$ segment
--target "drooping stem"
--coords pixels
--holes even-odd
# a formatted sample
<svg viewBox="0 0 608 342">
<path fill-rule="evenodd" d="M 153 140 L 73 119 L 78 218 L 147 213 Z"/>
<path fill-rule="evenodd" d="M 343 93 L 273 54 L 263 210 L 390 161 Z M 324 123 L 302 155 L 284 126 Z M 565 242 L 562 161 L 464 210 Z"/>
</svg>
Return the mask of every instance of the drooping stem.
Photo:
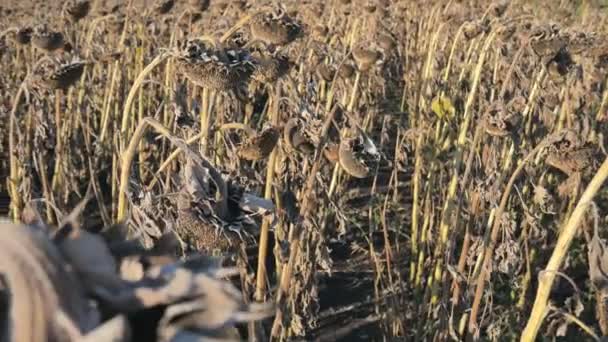
<svg viewBox="0 0 608 342">
<path fill-rule="evenodd" d="M 125 102 L 122 115 L 121 133 L 123 136 L 123 142 L 128 140 L 127 131 L 129 126 L 130 112 L 132 104 L 139 88 L 142 85 L 145 78 L 152 70 L 170 56 L 170 52 L 163 52 L 157 56 L 154 60 L 143 69 L 134 82 L 134 83 L 130 90 Z"/>
</svg>

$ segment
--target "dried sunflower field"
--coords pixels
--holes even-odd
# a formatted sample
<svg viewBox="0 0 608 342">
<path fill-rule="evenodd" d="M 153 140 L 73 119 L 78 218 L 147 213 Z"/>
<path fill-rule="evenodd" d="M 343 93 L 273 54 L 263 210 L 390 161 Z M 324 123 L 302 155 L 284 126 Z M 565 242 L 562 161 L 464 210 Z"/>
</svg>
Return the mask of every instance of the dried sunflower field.
<svg viewBox="0 0 608 342">
<path fill-rule="evenodd" d="M 608 176 L 608 0 L 68 0 L 62 1 L 4 0 L 0 2 L 0 270 L 0 341 L 465 341 L 608 340 L 608 188 L 603 184 Z"/>
</svg>

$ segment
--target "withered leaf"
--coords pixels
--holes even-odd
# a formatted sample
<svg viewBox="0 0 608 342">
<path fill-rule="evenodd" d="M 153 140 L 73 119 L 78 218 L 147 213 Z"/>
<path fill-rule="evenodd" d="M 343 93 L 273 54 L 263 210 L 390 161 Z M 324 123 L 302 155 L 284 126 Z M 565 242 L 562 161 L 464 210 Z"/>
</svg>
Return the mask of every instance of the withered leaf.
<svg viewBox="0 0 608 342">
<path fill-rule="evenodd" d="M 591 281 L 598 291 L 604 290 L 608 285 L 608 255 L 605 243 L 600 238 L 596 227 L 592 238 L 588 245 L 589 276 Z"/>
</svg>

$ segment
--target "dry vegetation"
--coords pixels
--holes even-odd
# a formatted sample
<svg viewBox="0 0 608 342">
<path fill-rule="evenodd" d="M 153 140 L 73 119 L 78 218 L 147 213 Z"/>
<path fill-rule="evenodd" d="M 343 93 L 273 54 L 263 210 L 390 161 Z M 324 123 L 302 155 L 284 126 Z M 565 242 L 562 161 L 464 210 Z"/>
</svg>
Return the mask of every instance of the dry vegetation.
<svg viewBox="0 0 608 342">
<path fill-rule="evenodd" d="M 451 0 L 291 0 L 287 1 L 203 0 L 118 0 L 10 1 L 0 3 L 0 172 L 0 206 L 11 219 L 0 228 L 0 302 L 3 340 L 119 341 L 298 340 L 534 340 L 538 337 L 596 340 L 608 334 L 608 261 L 602 236 L 608 221 L 607 191 L 601 186 L 608 175 L 605 146 L 608 116 L 608 15 L 605 1 Z"/>
</svg>

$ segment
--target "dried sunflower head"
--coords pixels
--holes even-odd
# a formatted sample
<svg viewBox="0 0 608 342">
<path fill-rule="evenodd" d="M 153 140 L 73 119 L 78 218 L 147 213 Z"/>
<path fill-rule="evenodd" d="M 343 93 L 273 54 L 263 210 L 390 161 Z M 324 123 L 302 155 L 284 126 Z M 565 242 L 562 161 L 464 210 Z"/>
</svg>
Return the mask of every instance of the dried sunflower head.
<svg viewBox="0 0 608 342">
<path fill-rule="evenodd" d="M 505 104 L 496 102 L 487 109 L 482 118 L 485 131 L 489 135 L 497 137 L 503 137 L 508 136 L 514 132 L 518 125 L 520 116 L 516 113 L 512 113 L 508 112 Z"/>
<path fill-rule="evenodd" d="M 490 10 L 493 16 L 497 17 L 501 17 L 505 13 L 509 6 L 511 2 L 510 0 L 502 0 L 498 1 L 495 1 L 495 2 L 491 4 Z"/>
<path fill-rule="evenodd" d="M 581 140 L 576 131 L 569 129 L 561 132 L 556 138 L 547 148 L 547 155 L 545 161 L 548 165 L 553 167 L 563 172 L 568 175 L 581 172 L 587 168 L 594 165 L 597 161 L 596 149 L 592 145 Z"/>
<path fill-rule="evenodd" d="M 65 2 L 63 7 L 62 12 L 65 18 L 72 22 L 76 22 L 82 19 L 87 16 L 90 10 L 91 5 L 89 0 L 70 0 Z"/>
<path fill-rule="evenodd" d="M 313 28 L 312 33 L 312 37 L 318 40 L 322 40 L 326 38 L 328 34 L 329 30 L 328 30 L 327 26 L 323 25 L 317 25 Z"/>
<path fill-rule="evenodd" d="M 378 39 L 378 43 L 380 48 L 387 54 L 391 53 L 395 48 L 396 47 L 396 43 L 394 39 L 388 34 L 382 34 Z"/>
<path fill-rule="evenodd" d="M 334 78 L 335 72 L 335 68 L 333 68 L 333 66 L 326 64 L 320 64 L 316 69 L 316 71 L 317 75 L 327 82 L 331 82 Z"/>
<path fill-rule="evenodd" d="M 370 175 L 370 166 L 379 160 L 380 155 L 374 143 L 366 136 L 360 132 L 356 133 L 352 132 L 348 132 L 341 140 L 338 150 L 338 157 L 340 165 L 350 176 L 357 178 L 364 178 Z"/>
<path fill-rule="evenodd" d="M 566 36 L 562 35 L 558 27 L 554 25 L 545 25 L 533 28 L 529 38 L 531 47 L 535 54 L 544 61 L 553 58 L 562 50 L 566 47 L 568 41 Z"/>
<path fill-rule="evenodd" d="M 288 152 L 294 151 L 308 155 L 313 154 L 315 150 L 315 146 L 311 140 L 308 136 L 303 126 L 302 120 L 297 118 L 293 118 L 288 121 L 283 130 L 283 139 Z"/>
<path fill-rule="evenodd" d="M 367 71 L 376 64 L 381 62 L 383 57 L 381 52 L 377 49 L 369 44 L 359 44 L 353 49 L 352 54 L 355 61 L 359 70 L 364 72 Z"/>
<path fill-rule="evenodd" d="M 33 32 L 32 28 L 28 26 L 23 26 L 25 27 L 22 27 L 16 32 L 15 39 L 16 42 L 21 45 L 26 45 L 30 43 Z"/>
<path fill-rule="evenodd" d="M 210 4 L 210 0 L 189 0 L 188 3 L 193 10 L 203 12 L 209 9 Z"/>
<path fill-rule="evenodd" d="M 159 14 L 166 14 L 170 12 L 174 6 L 175 4 L 175 0 L 158 0 L 154 3 L 153 8 L 154 12 L 158 13 Z"/>
<path fill-rule="evenodd" d="M 267 158 L 271 153 L 275 147 L 280 136 L 280 132 L 278 128 L 274 127 L 270 127 L 265 129 L 259 134 L 249 138 L 239 146 L 237 152 L 239 156 L 244 159 L 253 161 Z"/>
<path fill-rule="evenodd" d="M 582 147 L 568 151 L 564 151 L 550 150 L 545 160 L 548 166 L 549 165 L 563 172 L 569 176 L 583 171 L 594 164 L 597 158 L 596 157 L 594 148 L 590 146 L 582 146 Z"/>
<path fill-rule="evenodd" d="M 253 61 L 250 55 L 247 51 L 239 49 L 231 49 L 227 50 L 222 48 L 208 47 L 203 41 L 196 40 L 186 42 L 185 46 L 176 57 L 176 64 L 178 71 L 196 85 L 218 91 L 229 91 L 237 88 L 242 84 L 247 82 L 255 68 Z"/>
<path fill-rule="evenodd" d="M 507 42 L 513 37 L 517 30 L 517 25 L 513 24 L 508 24 L 500 26 L 497 30 L 497 34 L 500 40 L 505 43 Z"/>
<path fill-rule="evenodd" d="M 199 201 L 183 188 L 178 195 L 177 204 L 178 213 L 176 230 L 184 239 L 198 250 L 207 253 L 212 253 L 217 250 L 224 252 L 239 244 L 238 238 L 231 234 L 224 234 L 218 230 L 219 218 L 215 218 L 213 208 L 208 201 Z"/>
<path fill-rule="evenodd" d="M 50 30 L 46 25 L 39 25 L 34 28 L 31 39 L 34 46 L 43 50 L 48 51 L 54 51 L 63 47 L 64 45 L 64 37 L 62 33 Z"/>
<path fill-rule="evenodd" d="M 74 84 L 79 80 L 83 73 L 85 67 L 87 63 L 83 61 L 75 61 L 61 66 L 50 76 L 48 81 L 51 87 L 55 89 L 67 90 L 70 86 Z"/>
<path fill-rule="evenodd" d="M 271 55 L 264 55 L 260 53 L 254 53 L 253 56 L 256 62 L 254 71 L 251 78 L 259 82 L 271 84 L 275 82 L 288 73 L 293 64 L 286 55 L 278 53 Z"/>
<path fill-rule="evenodd" d="M 335 163 L 339 162 L 339 145 L 337 144 L 329 144 L 324 148 L 323 153 L 324 157 L 331 163 Z"/>
<path fill-rule="evenodd" d="M 251 33 L 254 39 L 263 41 L 268 44 L 279 45 L 285 45 L 290 43 L 296 39 L 302 32 L 301 26 L 293 19 L 289 17 L 283 9 L 279 8 L 278 10 L 259 14 L 253 18 L 250 24 Z"/>
<path fill-rule="evenodd" d="M 80 79 L 83 73 L 85 67 L 88 63 L 79 59 L 75 59 L 66 63 L 58 65 L 46 66 L 42 66 L 37 72 L 36 83 L 44 88 L 51 90 L 66 90 Z"/>
<path fill-rule="evenodd" d="M 368 1 L 363 1 L 363 3 L 361 5 L 362 9 L 366 12 L 372 14 L 370 13 L 375 13 L 378 8 L 378 6 L 377 1 L 373 1 L 367 0 Z"/>
<path fill-rule="evenodd" d="M 574 55 L 582 55 L 597 43 L 597 35 L 593 32 L 585 32 L 573 30 L 566 30 L 562 33 L 567 40 L 567 46 L 568 52 Z"/>
<path fill-rule="evenodd" d="M 575 130 L 571 129 L 567 129 L 562 131 L 557 135 L 555 140 L 551 144 L 548 148 L 560 151 L 571 151 L 581 147 L 584 143 L 580 138 L 579 134 Z"/>
<path fill-rule="evenodd" d="M 466 23 L 462 26 L 462 31 L 466 39 L 470 40 L 489 30 L 489 27 L 487 22 L 481 21 L 470 21 Z"/>
<path fill-rule="evenodd" d="M 250 217 L 250 213 L 265 214 L 273 210 L 272 203 L 245 192 L 244 188 L 234 178 L 222 174 L 209 163 L 191 150 L 187 150 L 187 159 L 185 167 L 183 168 L 182 187 L 177 199 L 178 219 L 178 230 L 192 242 L 197 248 L 208 252 L 218 250 L 222 252 L 226 252 L 242 242 L 244 238 L 250 236 L 258 227 Z"/>
<path fill-rule="evenodd" d="M 355 69 L 352 65 L 348 63 L 344 63 L 339 69 L 338 72 L 339 76 L 345 79 L 351 78 L 355 73 Z"/>
<path fill-rule="evenodd" d="M 553 80 L 562 79 L 569 74 L 571 70 L 573 70 L 575 64 L 569 52 L 566 48 L 563 48 L 557 52 L 557 53 L 552 59 L 548 61 L 546 65 L 547 71 Z"/>
</svg>

